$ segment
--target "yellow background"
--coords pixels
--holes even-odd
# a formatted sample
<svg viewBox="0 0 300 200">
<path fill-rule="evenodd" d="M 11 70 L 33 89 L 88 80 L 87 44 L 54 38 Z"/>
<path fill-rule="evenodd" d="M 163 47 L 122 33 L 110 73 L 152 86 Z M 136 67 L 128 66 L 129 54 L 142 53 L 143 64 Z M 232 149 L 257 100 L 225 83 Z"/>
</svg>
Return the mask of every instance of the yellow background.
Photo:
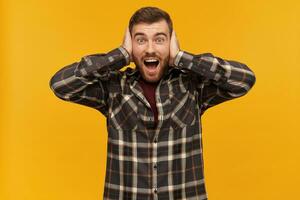
<svg viewBox="0 0 300 200">
<path fill-rule="evenodd" d="M 0 142 L 0 200 L 98 200 L 102 198 L 106 161 L 106 148 L 107 136 L 105 118 L 96 111 L 90 108 L 63 101 L 54 96 L 49 87 L 49 81 L 52 75 L 62 67 L 79 60 L 84 55 L 95 53 L 106 52 L 120 45 L 129 19 L 135 10 L 142 6 L 151 5 L 160 7 L 169 12 L 174 22 L 181 48 L 192 53 L 210 52 L 219 57 L 240 61 L 247 64 L 256 74 L 257 82 L 248 95 L 212 108 L 203 115 L 203 133 L 206 186 L 210 200 L 265 200 L 300 199 L 299 189 L 300 175 L 300 131 L 299 126 L 300 76 L 300 4 L 298 0 L 275 1 L 271 0 L 262 1 L 256 0 L 196 1 L 135 1 L 71 0 L 59 1 L 16 0 L 1 2 L 1 26 L 0 117 L 1 129 Z"/>
</svg>

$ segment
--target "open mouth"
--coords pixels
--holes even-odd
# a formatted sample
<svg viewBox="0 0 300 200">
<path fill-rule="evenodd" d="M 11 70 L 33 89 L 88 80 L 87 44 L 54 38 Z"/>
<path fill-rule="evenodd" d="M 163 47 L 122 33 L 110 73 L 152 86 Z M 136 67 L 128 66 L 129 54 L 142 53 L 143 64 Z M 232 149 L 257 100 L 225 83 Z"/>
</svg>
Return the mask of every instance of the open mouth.
<svg viewBox="0 0 300 200">
<path fill-rule="evenodd" d="M 145 59 L 144 62 L 145 66 L 148 68 L 154 69 L 155 68 L 159 65 L 159 60 L 154 58 L 150 58 L 152 59 Z"/>
</svg>

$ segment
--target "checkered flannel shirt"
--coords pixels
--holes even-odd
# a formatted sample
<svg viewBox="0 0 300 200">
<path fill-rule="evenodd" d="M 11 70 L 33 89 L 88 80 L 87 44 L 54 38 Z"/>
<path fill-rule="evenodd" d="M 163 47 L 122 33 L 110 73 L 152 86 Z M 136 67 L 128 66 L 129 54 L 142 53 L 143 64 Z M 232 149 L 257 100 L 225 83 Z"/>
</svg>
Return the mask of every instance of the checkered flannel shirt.
<svg viewBox="0 0 300 200">
<path fill-rule="evenodd" d="M 99 111 L 106 116 L 108 137 L 105 185 L 103 198 L 107 200 L 111 199 L 128 200 L 144 200 L 148 199 L 163 200 L 183 199 L 188 200 L 207 200 L 207 194 L 205 185 L 203 155 L 202 147 L 201 116 L 206 109 L 225 101 L 245 95 L 255 83 L 255 75 L 246 65 L 235 61 L 225 60 L 208 53 L 197 55 L 182 51 L 177 54 L 174 67 L 169 67 L 163 75 L 156 89 L 156 104 L 158 111 L 158 124 L 154 127 L 154 116 L 150 105 L 137 81 L 141 76 L 137 68 L 133 69 L 129 67 L 125 70 L 118 70 L 130 64 L 129 55 L 123 47 L 119 47 L 106 54 L 93 54 L 82 57 L 80 61 L 66 66 L 57 72 L 50 80 L 50 87 L 58 98 L 91 107 Z"/>
</svg>

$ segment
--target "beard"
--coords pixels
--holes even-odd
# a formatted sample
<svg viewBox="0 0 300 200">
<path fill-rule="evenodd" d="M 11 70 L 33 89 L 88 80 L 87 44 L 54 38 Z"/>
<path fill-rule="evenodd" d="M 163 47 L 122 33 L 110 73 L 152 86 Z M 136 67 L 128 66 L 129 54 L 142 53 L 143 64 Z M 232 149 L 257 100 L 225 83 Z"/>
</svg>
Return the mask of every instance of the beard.
<svg viewBox="0 0 300 200">
<path fill-rule="evenodd" d="M 163 58 L 158 55 L 154 53 L 155 54 L 147 54 L 139 58 L 134 55 L 132 55 L 133 60 L 142 77 L 145 81 L 153 83 L 156 82 L 160 81 L 161 78 L 165 72 L 168 68 L 169 59 L 169 55 L 165 58 Z M 158 61 L 158 62 L 149 63 L 145 62 L 150 58 L 151 58 Z"/>
</svg>

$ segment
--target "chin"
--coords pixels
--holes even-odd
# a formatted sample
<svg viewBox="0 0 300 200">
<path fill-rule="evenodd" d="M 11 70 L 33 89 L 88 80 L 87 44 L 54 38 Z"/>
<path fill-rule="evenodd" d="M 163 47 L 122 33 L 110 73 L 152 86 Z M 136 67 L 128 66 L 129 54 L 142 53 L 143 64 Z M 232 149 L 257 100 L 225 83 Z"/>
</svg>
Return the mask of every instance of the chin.
<svg viewBox="0 0 300 200">
<path fill-rule="evenodd" d="M 161 77 L 153 77 L 145 76 L 145 74 L 141 73 L 143 79 L 148 82 L 154 83 L 160 81 Z"/>
</svg>

